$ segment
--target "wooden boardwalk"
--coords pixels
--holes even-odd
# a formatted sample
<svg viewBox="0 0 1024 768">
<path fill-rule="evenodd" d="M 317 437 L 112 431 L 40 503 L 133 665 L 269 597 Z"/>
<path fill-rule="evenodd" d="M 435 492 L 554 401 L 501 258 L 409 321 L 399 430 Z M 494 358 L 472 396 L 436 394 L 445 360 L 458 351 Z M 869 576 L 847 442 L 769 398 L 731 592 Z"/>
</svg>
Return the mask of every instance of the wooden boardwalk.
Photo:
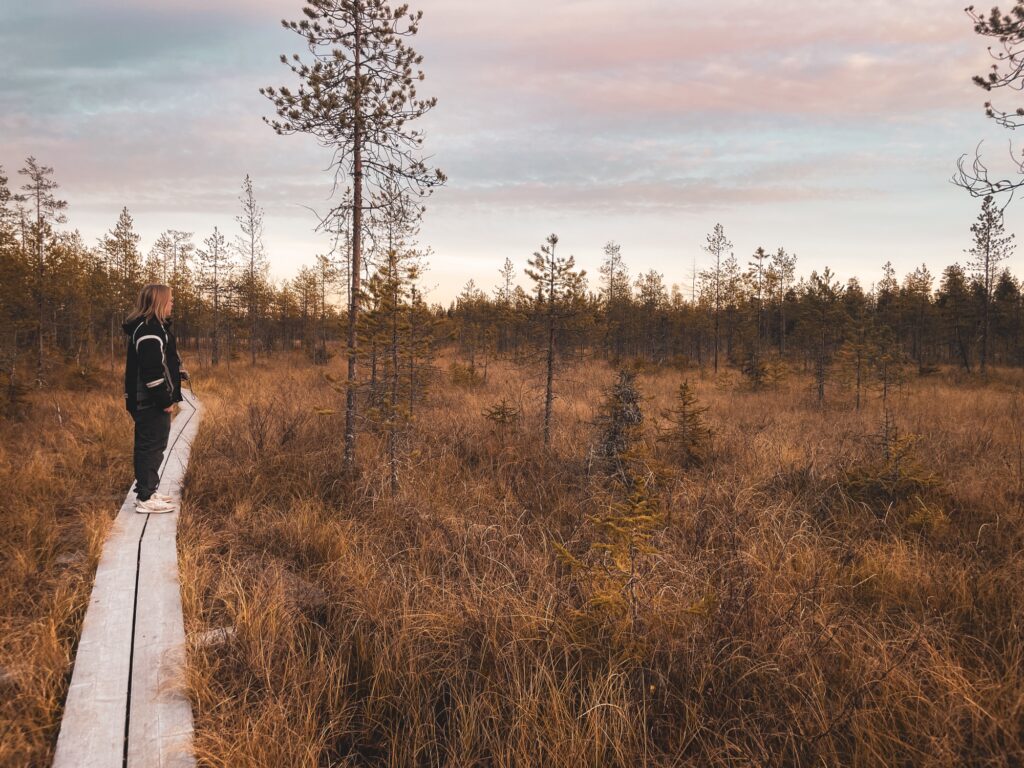
<svg viewBox="0 0 1024 768">
<path fill-rule="evenodd" d="M 103 548 L 82 630 L 53 762 L 54 768 L 113 768 L 117 766 L 175 768 L 195 767 L 191 749 L 193 726 L 191 706 L 182 689 L 185 642 L 176 549 L 176 529 L 179 512 L 146 515 L 135 513 L 135 493 L 129 492 Z M 201 406 L 197 400 L 188 396 L 172 425 L 161 473 L 160 491 L 180 500 L 182 481 L 201 416 Z"/>
</svg>

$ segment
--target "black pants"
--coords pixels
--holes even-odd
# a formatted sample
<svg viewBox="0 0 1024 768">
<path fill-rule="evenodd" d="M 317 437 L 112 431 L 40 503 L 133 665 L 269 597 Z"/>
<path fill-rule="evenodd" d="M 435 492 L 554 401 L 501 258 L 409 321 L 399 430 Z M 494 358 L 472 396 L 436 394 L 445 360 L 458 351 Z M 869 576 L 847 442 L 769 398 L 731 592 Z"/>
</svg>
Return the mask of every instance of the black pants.
<svg viewBox="0 0 1024 768">
<path fill-rule="evenodd" d="M 135 491 L 140 501 L 148 500 L 157 489 L 159 484 L 159 470 L 167 444 L 170 430 L 171 414 L 157 407 L 150 407 L 135 411 L 132 415 L 135 421 L 134 442 L 134 469 L 136 480 Z"/>
</svg>

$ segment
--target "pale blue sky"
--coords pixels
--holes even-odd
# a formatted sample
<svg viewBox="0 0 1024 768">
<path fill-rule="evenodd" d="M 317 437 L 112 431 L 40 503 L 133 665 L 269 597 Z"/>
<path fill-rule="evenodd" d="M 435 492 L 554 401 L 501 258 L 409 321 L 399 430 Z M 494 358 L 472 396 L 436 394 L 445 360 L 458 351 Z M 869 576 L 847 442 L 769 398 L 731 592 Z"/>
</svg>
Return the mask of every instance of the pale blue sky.
<svg viewBox="0 0 1024 768">
<path fill-rule="evenodd" d="M 716 222 L 723 223 L 742 264 L 758 245 L 797 252 L 800 274 L 829 265 L 843 278 L 856 275 L 870 285 L 890 259 L 901 275 L 923 261 L 937 274 L 962 255 L 980 202 L 948 183 L 957 156 L 985 137 L 991 158 L 1005 157 L 1008 135 L 982 116 L 983 93 L 969 79 L 986 66 L 985 42 L 973 33 L 961 0 L 818 2 L 731 0 L 710 5 L 686 0 L 557 0 L 486 4 L 464 0 L 421 0 L 424 19 L 415 46 L 425 56 L 422 94 L 438 96 L 438 108 L 424 120 L 428 151 L 451 179 L 430 201 L 421 239 L 434 250 L 428 279 L 434 301 L 447 302 L 470 277 L 489 290 L 506 255 L 521 267 L 550 231 L 594 275 L 606 240 L 617 239 L 633 274 L 652 268 L 688 288 L 692 263 L 703 266 L 702 242 Z M 250 172 L 266 212 L 266 241 L 275 276 L 286 277 L 327 247 L 305 206 L 328 207 L 327 153 L 307 137 L 277 137 L 259 118 L 272 113 L 257 87 L 293 83 L 278 55 L 304 50 L 297 36 L 279 28 L 280 18 L 298 18 L 301 5 L 293 0 L 134 0 L 38 0 L 0 7 L 0 162 L 12 179 L 28 153 L 55 167 L 74 225 L 93 243 L 128 205 L 147 249 L 163 228 L 191 229 L 199 243 L 215 225 L 232 233 L 240 180 Z M 1022 230 L 1024 201 L 1006 212 L 1009 228 Z"/>
</svg>

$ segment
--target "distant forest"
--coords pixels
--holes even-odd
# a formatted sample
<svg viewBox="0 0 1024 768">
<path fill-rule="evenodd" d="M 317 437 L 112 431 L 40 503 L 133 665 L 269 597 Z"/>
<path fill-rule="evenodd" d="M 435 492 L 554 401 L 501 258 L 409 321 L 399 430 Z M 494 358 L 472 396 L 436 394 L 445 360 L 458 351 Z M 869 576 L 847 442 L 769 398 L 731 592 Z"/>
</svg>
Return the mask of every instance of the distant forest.
<svg viewBox="0 0 1024 768">
<path fill-rule="evenodd" d="M 364 235 L 372 245 L 363 260 L 358 319 L 361 355 L 372 364 L 383 312 L 408 334 L 420 334 L 427 348 L 454 342 L 473 373 L 494 354 L 522 358 L 540 351 L 558 360 L 593 355 L 614 359 L 629 358 L 717 372 L 727 367 L 743 373 L 755 387 L 788 370 L 807 371 L 817 379 L 819 397 L 826 398 L 827 382 L 844 373 L 861 385 L 878 373 L 899 368 L 927 374 L 945 365 L 980 374 L 993 365 L 1024 366 L 1024 318 L 1021 282 L 1006 266 L 1015 245 L 1003 226 L 1002 213 L 989 195 L 966 239 L 965 259 L 934 274 L 924 264 L 901 278 L 887 262 L 882 279 L 868 290 L 854 277 L 842 282 L 828 269 L 799 277 L 797 258 L 782 248 L 736 257 L 722 225 L 716 225 L 703 244 L 709 266 L 683 287 L 653 269 L 632 277 L 619 244 L 608 242 L 598 274 L 587 275 L 569 258 L 557 254 L 558 238 L 550 235 L 523 270 L 508 259 L 496 270 L 495 287 L 487 292 L 470 280 L 449 307 L 425 303 L 417 285 L 423 253 L 415 242 L 419 212 L 410 226 L 407 211 L 397 239 L 386 217 L 364 222 Z M 263 216 L 248 176 L 240 186 L 238 215 L 229 229 L 199 234 L 167 229 L 144 256 L 127 207 L 99 241 L 89 245 L 77 231 L 70 231 L 53 170 L 29 157 L 13 179 L 0 172 L 0 381 L 11 396 L 21 387 L 46 385 L 48 369 L 72 362 L 82 370 L 119 366 L 123 347 L 120 324 L 143 283 L 166 282 L 175 290 L 174 326 L 181 348 L 216 366 L 241 357 L 252 363 L 278 349 L 303 349 L 315 363 L 331 357 L 328 342 L 345 338 L 347 319 L 350 288 L 344 236 L 336 252 L 298 270 L 294 278 L 276 284 L 269 279 L 262 240 Z"/>
</svg>

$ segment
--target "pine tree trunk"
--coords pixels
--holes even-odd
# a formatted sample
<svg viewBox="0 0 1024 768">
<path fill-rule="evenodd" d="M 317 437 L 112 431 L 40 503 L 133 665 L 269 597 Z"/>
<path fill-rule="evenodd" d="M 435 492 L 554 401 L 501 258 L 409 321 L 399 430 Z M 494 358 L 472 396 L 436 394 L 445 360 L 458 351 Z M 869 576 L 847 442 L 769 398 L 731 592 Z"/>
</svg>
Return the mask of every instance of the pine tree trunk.
<svg viewBox="0 0 1024 768">
<path fill-rule="evenodd" d="M 715 282 L 714 330 L 714 371 L 717 376 L 719 368 L 720 326 L 721 294 L 721 270 L 720 253 L 716 253 Z"/>
<path fill-rule="evenodd" d="M 409 416 L 411 420 L 414 411 L 416 388 L 417 384 L 416 379 L 416 344 L 414 327 L 415 317 L 410 325 L 410 344 L 409 367 L 409 394 L 408 398 Z"/>
<path fill-rule="evenodd" d="M 816 363 L 816 372 L 817 392 L 819 405 L 823 404 L 825 391 L 825 337 L 823 332 L 821 338 L 819 351 Z"/>
<path fill-rule="evenodd" d="M 353 171 L 353 219 L 352 242 L 352 288 L 349 308 L 347 350 L 347 373 L 344 464 L 348 469 L 355 465 L 355 425 L 356 411 L 355 390 L 357 366 L 357 348 L 356 329 L 360 287 L 360 273 L 363 179 L 362 154 L 361 93 L 357 90 L 355 109 L 356 114 L 353 137 L 354 166 Z M 361 50 L 362 38 L 359 15 L 357 6 L 354 28 L 354 77 L 357 83 L 361 77 Z"/>
<path fill-rule="evenodd" d="M 216 366 L 219 362 L 219 303 L 217 294 L 215 292 L 214 297 L 214 308 L 213 325 L 211 343 L 211 365 Z"/>
<path fill-rule="evenodd" d="M 988 276 L 988 269 L 986 264 L 985 287 L 985 291 L 983 309 L 983 316 L 981 346 L 980 365 L 980 371 L 983 376 L 986 374 L 987 368 L 990 326 L 990 280 Z"/>
<path fill-rule="evenodd" d="M 785 303 L 784 297 L 780 303 L 780 357 L 785 357 L 786 324 L 784 303 Z"/>
<path fill-rule="evenodd" d="M 398 317 L 399 307 L 397 291 L 397 264 L 393 262 L 393 268 L 396 274 L 391 275 L 396 287 L 392 299 L 393 304 L 392 309 L 391 359 L 390 413 L 391 427 L 388 432 L 388 447 L 390 474 L 390 487 L 392 496 L 397 495 L 398 487 L 397 452 L 396 439 L 399 367 Z"/>
<path fill-rule="evenodd" d="M 715 374 L 717 374 L 719 369 L 719 357 L 720 335 L 720 326 L 719 309 L 716 307 L 714 315 L 714 353 L 713 357 L 714 363 L 713 365 Z"/>
<path fill-rule="evenodd" d="M 37 280 L 38 284 L 37 305 L 37 345 L 36 378 L 37 386 L 42 386 L 43 380 L 43 331 L 45 319 L 44 282 L 45 277 L 44 270 L 44 256 L 42 240 L 42 221 L 40 216 L 37 220 L 36 248 L 37 252 Z"/>
<path fill-rule="evenodd" d="M 255 265 L 255 245 L 253 244 L 251 253 L 250 274 L 250 284 L 249 288 L 250 294 L 249 312 L 250 318 L 250 357 L 251 366 L 255 367 L 256 363 L 257 325 Z"/>
<path fill-rule="evenodd" d="M 543 437 L 545 446 L 550 444 L 550 428 L 553 398 L 553 379 L 554 357 L 555 333 L 555 322 L 553 310 L 549 312 L 549 332 L 547 358 L 547 369 L 544 424 Z"/>
</svg>

